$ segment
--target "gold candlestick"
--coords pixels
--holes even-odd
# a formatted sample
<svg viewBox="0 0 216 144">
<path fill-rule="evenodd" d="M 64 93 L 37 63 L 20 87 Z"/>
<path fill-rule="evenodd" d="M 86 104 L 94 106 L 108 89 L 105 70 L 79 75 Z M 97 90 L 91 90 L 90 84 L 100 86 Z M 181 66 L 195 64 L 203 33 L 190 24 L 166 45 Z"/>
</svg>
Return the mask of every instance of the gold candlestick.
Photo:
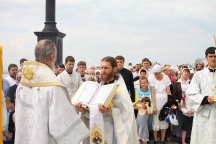
<svg viewBox="0 0 216 144">
<path fill-rule="evenodd" d="M 2 111 L 3 113 L 2 105 L 2 101 L 3 97 L 2 92 L 3 94 L 2 80 L 2 75 L 3 77 L 2 70 L 3 66 L 2 61 L 3 57 L 2 59 L 2 46 L 0 46 L 0 89 L 1 87 L 0 98 L 1 102 L 0 103 L 0 128 L 1 132 L 3 128 L 2 125 L 3 121 L 2 123 L 3 118 L 3 114 Z M 2 134 L 0 134 L 0 142 L 2 142 L 3 141 Z"/>
</svg>

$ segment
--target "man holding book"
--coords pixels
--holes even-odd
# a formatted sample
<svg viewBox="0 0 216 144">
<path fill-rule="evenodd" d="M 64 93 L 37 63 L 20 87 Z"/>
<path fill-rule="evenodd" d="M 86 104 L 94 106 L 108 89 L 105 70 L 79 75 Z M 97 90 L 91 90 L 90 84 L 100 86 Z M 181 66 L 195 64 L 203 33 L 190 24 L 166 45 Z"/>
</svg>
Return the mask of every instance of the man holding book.
<svg viewBox="0 0 216 144">
<path fill-rule="evenodd" d="M 100 138 L 102 137 L 104 143 L 113 144 L 139 144 L 138 139 L 133 108 L 129 93 L 128 92 L 125 84 L 123 79 L 121 75 L 117 73 L 117 65 L 116 60 L 112 57 L 106 57 L 101 60 L 101 83 L 100 83 L 102 86 L 107 85 L 114 83 L 118 84 L 118 89 L 114 92 L 116 92 L 109 106 L 105 106 L 101 104 L 100 103 L 96 105 L 96 109 L 95 109 L 95 105 L 91 105 L 89 106 L 90 110 L 90 113 L 88 110 L 84 109 L 82 103 L 80 102 L 76 103 L 75 105 L 78 110 L 82 112 L 82 114 L 86 116 L 86 117 L 90 117 L 90 124 L 91 125 L 91 123 L 98 123 L 96 122 L 98 118 L 93 113 L 95 112 L 91 110 L 93 109 L 96 111 L 98 110 L 101 114 L 102 112 L 103 122 L 103 134 Z M 91 126 L 90 127 L 91 134 L 92 136 L 93 132 Z"/>
</svg>

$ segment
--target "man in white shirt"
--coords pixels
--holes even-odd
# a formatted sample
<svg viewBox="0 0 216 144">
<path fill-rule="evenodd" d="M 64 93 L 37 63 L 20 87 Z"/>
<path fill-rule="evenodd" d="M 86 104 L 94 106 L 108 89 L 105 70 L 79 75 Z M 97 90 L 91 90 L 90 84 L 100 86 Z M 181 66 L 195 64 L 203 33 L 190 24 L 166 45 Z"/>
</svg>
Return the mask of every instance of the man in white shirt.
<svg viewBox="0 0 216 144">
<path fill-rule="evenodd" d="M 61 73 L 58 75 L 58 79 L 62 82 L 66 89 L 68 93 L 69 97 L 70 101 L 72 97 L 78 89 L 80 85 L 82 82 L 82 80 L 80 76 L 77 72 L 73 70 L 74 68 L 75 60 L 73 56 L 67 56 L 65 59 L 65 70 Z"/>
<path fill-rule="evenodd" d="M 5 76 L 5 80 L 7 80 L 9 84 L 10 87 L 14 85 L 15 83 L 16 85 L 16 77 L 18 70 L 18 66 L 15 64 L 11 64 L 8 66 L 8 70 L 9 74 L 6 78 Z"/>
</svg>

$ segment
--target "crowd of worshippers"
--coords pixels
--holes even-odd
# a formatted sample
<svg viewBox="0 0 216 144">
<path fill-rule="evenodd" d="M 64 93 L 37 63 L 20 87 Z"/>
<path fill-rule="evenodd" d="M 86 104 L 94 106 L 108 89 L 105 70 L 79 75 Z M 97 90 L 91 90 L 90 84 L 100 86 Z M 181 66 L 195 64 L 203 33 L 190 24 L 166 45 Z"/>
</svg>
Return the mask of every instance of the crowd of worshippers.
<svg viewBox="0 0 216 144">
<path fill-rule="evenodd" d="M 148 143 L 149 140 L 153 140 L 155 144 L 157 144 L 159 138 L 162 144 L 168 139 L 168 136 L 172 136 L 179 138 L 179 142 L 185 144 L 189 142 L 193 120 L 193 111 L 189 105 L 186 102 L 185 92 L 190 84 L 190 81 L 195 73 L 203 69 L 205 65 L 202 61 L 196 64 L 195 68 L 183 64 L 181 65 L 176 65 L 172 66 L 168 64 L 163 65 L 163 66 L 156 63 L 152 63 L 148 58 L 143 58 L 141 62 L 134 65 L 134 66 L 130 63 L 125 68 L 125 58 L 120 55 L 115 57 L 117 64 L 118 72 L 122 75 L 134 106 L 134 112 L 136 119 L 138 136 L 141 143 Z M 75 58 L 72 56 L 67 56 L 65 59 L 64 64 L 60 64 L 55 67 L 54 72 L 59 79 L 65 86 L 71 98 L 80 86 L 82 82 L 89 81 L 101 82 L 101 73 L 100 66 L 87 66 L 86 62 L 84 61 L 75 62 Z M 3 140 L 4 144 L 14 143 L 15 131 L 14 117 L 15 109 L 16 89 L 21 79 L 22 73 L 22 64 L 28 60 L 24 58 L 20 60 L 20 68 L 15 64 L 10 64 L 8 67 L 8 71 L 9 75 L 3 79 L 3 90 L 7 108 L 9 125 L 8 130 L 3 131 Z M 176 116 L 177 124 L 168 118 L 172 114 Z M 66 80 L 68 73 L 72 79 Z"/>
</svg>

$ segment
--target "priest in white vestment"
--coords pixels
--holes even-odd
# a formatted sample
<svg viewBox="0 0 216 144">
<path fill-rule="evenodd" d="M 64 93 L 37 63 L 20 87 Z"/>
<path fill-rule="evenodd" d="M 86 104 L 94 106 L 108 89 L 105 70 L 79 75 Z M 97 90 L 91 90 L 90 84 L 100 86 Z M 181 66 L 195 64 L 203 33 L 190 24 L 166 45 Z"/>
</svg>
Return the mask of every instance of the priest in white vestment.
<svg viewBox="0 0 216 144">
<path fill-rule="evenodd" d="M 205 56 L 206 54 L 206 59 L 208 63 L 208 67 L 205 67 L 203 70 L 196 72 L 192 79 L 189 87 L 186 92 L 186 95 L 190 105 L 195 111 L 194 115 L 192 131 L 190 144 L 216 144 L 216 105 L 215 101 L 216 91 L 216 75 L 215 71 L 216 67 L 216 49 L 215 47 L 211 47 L 207 49 L 206 48 Z"/>
<path fill-rule="evenodd" d="M 26 61 L 23 66 L 22 77 L 21 81 L 17 89 L 16 96 L 16 114 L 15 118 L 16 128 L 15 144 L 79 144 L 84 139 L 89 136 L 89 130 L 84 124 L 79 117 L 73 106 L 72 106 L 67 98 L 67 93 L 65 88 L 55 75 L 52 70 L 56 59 L 56 48 L 54 43 L 50 40 L 42 40 L 37 43 L 35 48 L 35 52 L 36 62 Z"/>
<path fill-rule="evenodd" d="M 139 144 L 136 125 L 133 106 L 132 107 L 132 102 L 128 93 L 126 86 L 122 77 L 120 74 L 115 74 L 117 70 L 117 65 L 116 60 L 112 57 L 106 57 L 102 59 L 101 64 L 101 80 L 102 80 L 101 84 L 104 85 L 112 83 L 116 83 L 120 85 L 113 99 L 112 100 L 112 106 L 106 107 L 100 104 L 98 106 L 99 110 L 103 113 L 104 125 L 104 143 L 107 144 Z M 76 104 L 77 109 L 83 113 L 86 117 L 89 117 L 89 111 L 83 109 L 82 105 L 83 104 L 80 103 Z"/>
<path fill-rule="evenodd" d="M 67 56 L 65 59 L 65 70 L 61 73 L 58 75 L 58 79 L 62 82 L 66 89 L 68 93 L 69 97 L 70 100 L 75 93 L 79 87 L 82 82 L 82 80 L 80 74 L 73 70 L 75 62 L 75 61 L 74 57 L 70 56 Z"/>
</svg>

